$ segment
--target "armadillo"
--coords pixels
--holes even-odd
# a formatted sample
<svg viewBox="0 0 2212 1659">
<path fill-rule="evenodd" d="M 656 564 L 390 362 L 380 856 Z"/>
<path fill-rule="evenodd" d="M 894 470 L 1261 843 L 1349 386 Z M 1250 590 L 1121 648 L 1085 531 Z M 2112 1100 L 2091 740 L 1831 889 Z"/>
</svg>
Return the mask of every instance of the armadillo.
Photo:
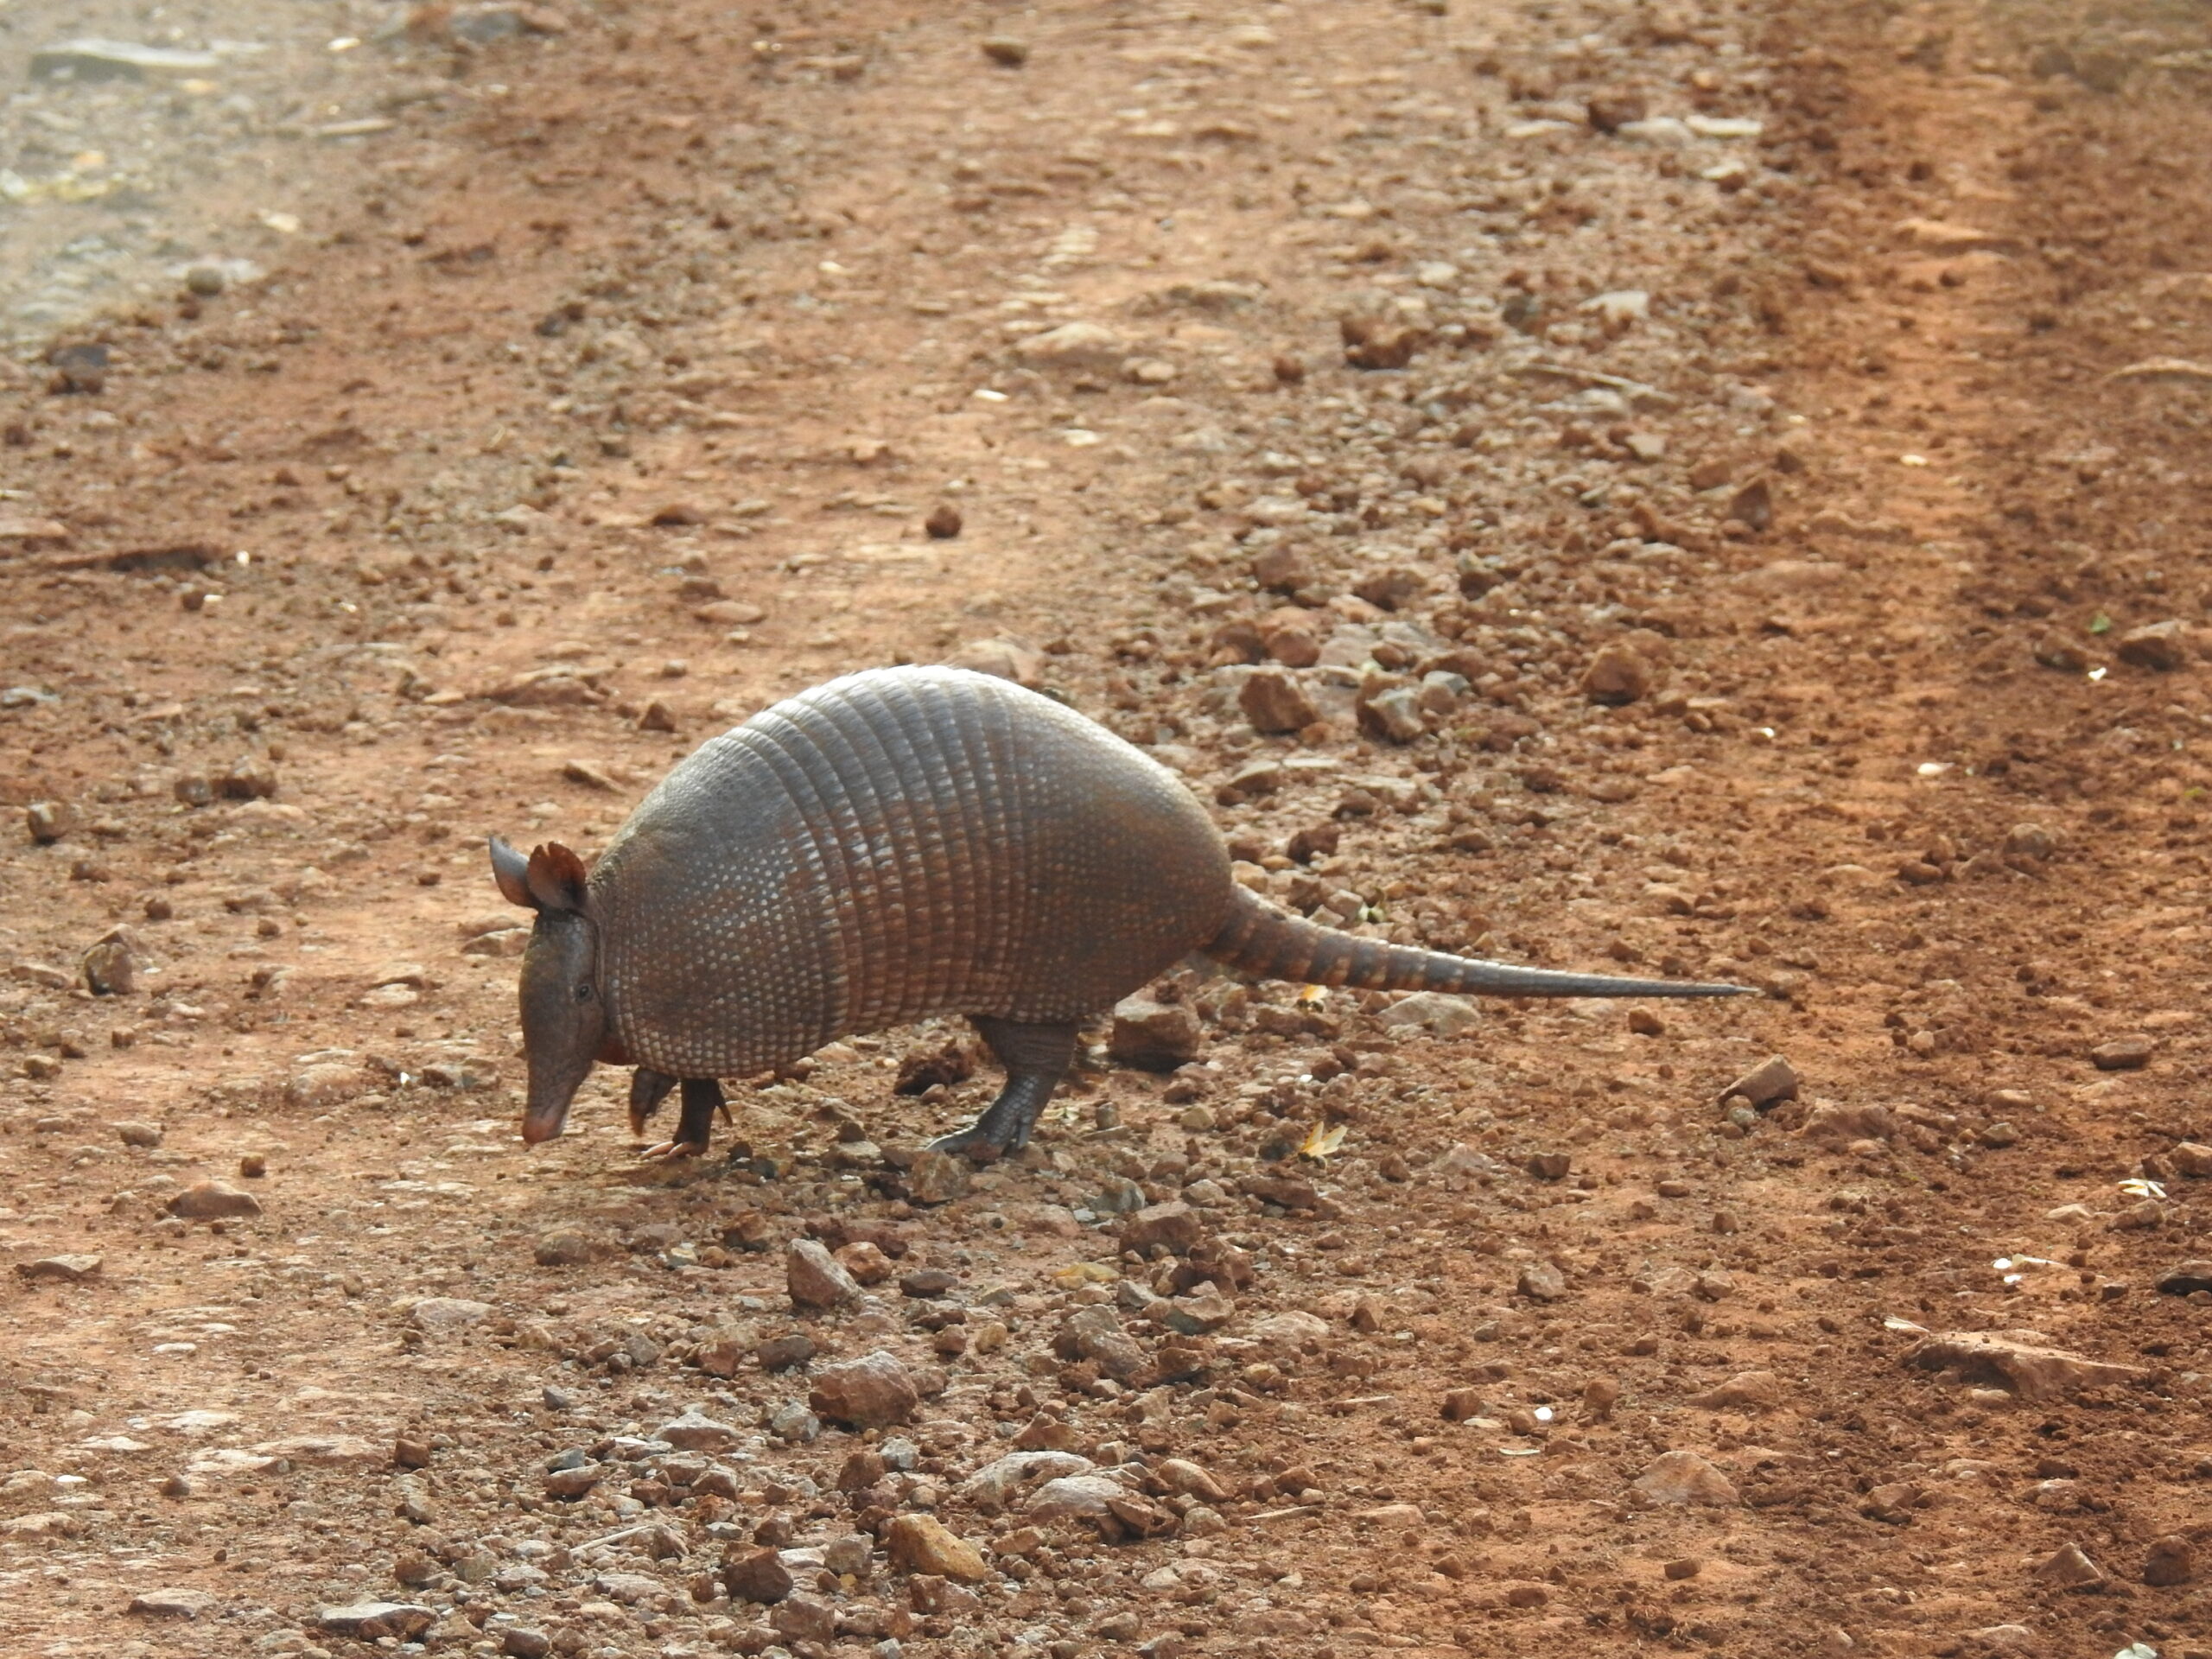
<svg viewBox="0 0 2212 1659">
<path fill-rule="evenodd" d="M 1059 702 L 998 678 L 944 667 L 862 671 L 798 694 L 709 741 L 674 767 L 629 817 L 592 869 L 558 842 L 523 855 L 496 836 L 490 845 L 495 878 L 505 898 L 537 913 L 519 980 L 529 1084 L 522 1134 L 532 1144 L 561 1135 L 574 1095 L 597 1061 L 633 1065 L 632 1128 L 680 1081 L 683 1105 L 671 1154 L 703 1153 L 725 1078 L 769 1072 L 837 1039 L 945 1014 L 966 1015 L 1007 1071 L 1003 1090 L 970 1127 L 933 1144 L 981 1157 L 1020 1148 L 1074 1055 L 1079 1027 L 1196 951 L 1255 976 L 1318 985 L 1528 997 L 1734 995 L 1734 985 L 1581 975 L 1465 958 L 1332 931 L 1275 908 L 1236 881 L 1224 841 L 1188 785 L 1149 756 Z"/>
</svg>

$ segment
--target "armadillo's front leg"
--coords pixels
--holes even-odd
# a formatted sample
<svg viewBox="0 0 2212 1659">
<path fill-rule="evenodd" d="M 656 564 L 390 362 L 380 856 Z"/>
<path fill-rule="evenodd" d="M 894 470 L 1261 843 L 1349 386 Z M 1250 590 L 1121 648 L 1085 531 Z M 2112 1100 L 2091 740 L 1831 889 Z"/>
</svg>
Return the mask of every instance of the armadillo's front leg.
<svg viewBox="0 0 2212 1659">
<path fill-rule="evenodd" d="M 634 1071 L 631 1083 L 628 1103 L 628 1122 L 632 1137 L 642 1139 L 647 1122 L 677 1082 L 676 1077 L 640 1065 Z"/>
<path fill-rule="evenodd" d="M 1037 1119 L 1073 1058 L 1078 1028 L 1075 1024 L 1023 1024 L 989 1016 L 971 1016 L 971 1021 L 1007 1071 L 1007 1083 L 995 1102 L 969 1128 L 931 1143 L 931 1149 L 957 1154 L 989 1149 L 990 1155 L 1016 1151 L 1026 1146 Z"/>
<path fill-rule="evenodd" d="M 712 1078 L 683 1078 L 681 1104 L 675 1139 L 648 1149 L 644 1155 L 649 1159 L 703 1156 L 709 1149 L 713 1120 L 718 1111 L 728 1117 L 726 1101 L 719 1080 Z"/>
</svg>

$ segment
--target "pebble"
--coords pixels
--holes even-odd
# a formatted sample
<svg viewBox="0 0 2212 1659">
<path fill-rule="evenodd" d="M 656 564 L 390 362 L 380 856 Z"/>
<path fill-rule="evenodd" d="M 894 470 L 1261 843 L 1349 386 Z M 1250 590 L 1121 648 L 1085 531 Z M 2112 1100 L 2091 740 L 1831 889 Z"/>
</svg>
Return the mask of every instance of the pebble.
<svg viewBox="0 0 2212 1659">
<path fill-rule="evenodd" d="M 127 995 L 137 988 L 139 961 L 128 931 L 120 928 L 111 931 L 86 950 L 79 962 L 85 984 L 96 995 Z"/>
<path fill-rule="evenodd" d="M 2090 1360 L 2076 1353 L 2023 1342 L 1995 1332 L 1933 1333 L 1916 1343 L 1903 1357 L 1903 1363 L 1914 1369 L 1956 1373 L 1968 1382 L 2002 1382 L 2020 1399 L 2032 1402 L 2056 1399 L 2082 1388 L 2126 1386 L 2145 1374 L 2139 1367 Z"/>
<path fill-rule="evenodd" d="M 2036 1566 L 2034 1576 L 2063 1589 L 2085 1589 L 2102 1586 L 2106 1576 L 2077 1545 L 2070 1541 Z"/>
<path fill-rule="evenodd" d="M 1031 50 L 1027 41 L 1018 37 L 1003 35 L 995 35 L 983 38 L 980 45 L 984 55 L 993 62 L 1005 67 L 1020 67 L 1026 64 Z"/>
<path fill-rule="evenodd" d="M 126 1609 L 129 1613 L 149 1617 L 195 1619 L 213 1611 L 219 1599 L 210 1592 L 189 1588 L 166 1588 L 147 1591 L 133 1596 Z"/>
<path fill-rule="evenodd" d="M 982 1551 L 932 1516 L 909 1513 L 897 1516 L 891 1522 L 885 1539 L 893 1566 L 904 1571 L 944 1577 L 964 1583 L 978 1583 L 993 1575 Z"/>
<path fill-rule="evenodd" d="M 925 521 L 925 531 L 932 539 L 954 539 L 960 536 L 965 524 L 960 508 L 950 503 L 941 503 L 932 510 Z"/>
<path fill-rule="evenodd" d="M 2052 832 L 2043 825 L 2031 823 L 2023 823 L 2013 826 L 2007 833 L 2004 849 L 2006 855 L 2040 862 L 2052 857 L 2057 849 L 2057 839 Z"/>
<path fill-rule="evenodd" d="M 1280 670 L 1262 668 L 1247 676 L 1238 693 L 1238 708 L 1256 731 L 1268 734 L 1298 731 L 1313 724 L 1321 717 L 1315 700 L 1292 675 Z"/>
<path fill-rule="evenodd" d="M 764 1547 L 734 1551 L 725 1556 L 721 1565 L 721 1578 L 733 1601 L 772 1605 L 781 1602 L 792 1592 L 795 1582 L 778 1548 Z"/>
<path fill-rule="evenodd" d="M 327 1632 L 370 1643 L 389 1636 L 403 1642 L 412 1640 L 435 1621 L 435 1613 L 426 1605 L 366 1601 L 324 1609 L 317 1615 L 317 1626 Z"/>
<path fill-rule="evenodd" d="M 809 1401 L 810 1408 L 824 1420 L 857 1428 L 880 1428 L 910 1421 L 919 1403 L 920 1395 L 915 1379 L 903 1361 L 889 1351 L 877 1351 L 855 1360 L 817 1368 Z"/>
<path fill-rule="evenodd" d="M 120 1140 L 127 1146 L 142 1148 L 156 1148 L 162 1145 L 165 1132 L 161 1125 L 138 1121 L 118 1122 L 114 1127 Z"/>
<path fill-rule="evenodd" d="M 2162 1274 L 2156 1281 L 2156 1288 L 2162 1294 L 2182 1296 L 2212 1291 L 2212 1260 L 2190 1260 L 2183 1262 Z"/>
<path fill-rule="evenodd" d="M 1098 323 L 1075 321 L 1024 339 L 1014 346 L 1015 357 L 1033 366 L 1075 370 L 1116 370 L 1126 353 L 1126 344 L 1118 332 Z"/>
<path fill-rule="evenodd" d="M 696 1404 L 655 1432 L 655 1436 L 679 1451 L 715 1452 L 728 1450 L 741 1442 L 744 1437 L 734 1427 L 707 1416 Z"/>
<path fill-rule="evenodd" d="M 534 1628 L 513 1624 L 506 1629 L 501 1639 L 501 1653 L 512 1659 L 544 1659 L 552 1650 L 552 1639 L 548 1634 Z"/>
<path fill-rule="evenodd" d="M 2193 1178 L 2212 1177 L 2212 1145 L 2183 1141 L 2172 1147 L 2168 1157 L 2175 1171 L 2182 1175 Z"/>
<path fill-rule="evenodd" d="M 409 1311 L 409 1324 L 417 1330 L 432 1336 L 448 1337 L 484 1321 L 493 1311 L 490 1304 L 469 1299 L 437 1297 L 419 1300 Z"/>
<path fill-rule="evenodd" d="M 1719 1097 L 1724 1101 L 1738 1096 L 1756 1109 L 1764 1109 L 1783 1101 L 1799 1098 L 1800 1079 L 1793 1066 L 1783 1056 L 1771 1056 L 1721 1090 Z"/>
<path fill-rule="evenodd" d="M 171 1198 L 166 1207 L 168 1214 L 187 1220 L 228 1219 L 256 1217 L 263 1213 L 263 1206 L 256 1197 L 219 1181 L 204 1180 L 181 1190 Z"/>
<path fill-rule="evenodd" d="M 1480 1023 L 1481 1014 L 1469 998 L 1442 992 L 1425 991 L 1412 994 L 1390 1005 L 1379 1017 L 1379 1023 L 1388 1028 L 1420 1028 L 1442 1037 L 1454 1037 L 1472 1029 Z"/>
<path fill-rule="evenodd" d="M 1740 1501 L 1737 1489 L 1716 1466 L 1694 1452 L 1679 1449 L 1661 1454 L 1650 1463 L 1633 1484 L 1633 1491 L 1656 1504 L 1733 1506 Z"/>
<path fill-rule="evenodd" d="M 927 1150 L 917 1156 L 906 1173 L 906 1191 L 908 1200 L 917 1205 L 935 1205 L 953 1202 L 965 1196 L 970 1187 L 970 1171 L 965 1162 L 941 1151 Z"/>
<path fill-rule="evenodd" d="M 793 1240 L 786 1249 L 787 1290 L 793 1304 L 803 1308 L 829 1309 L 858 1300 L 861 1287 L 841 1262 L 818 1240 Z"/>
<path fill-rule="evenodd" d="M 2106 1041 L 2091 1049 L 2089 1057 L 2096 1069 L 2107 1071 L 2139 1070 L 2147 1065 L 2155 1050 L 2154 1040 L 2146 1036 L 2133 1035 Z"/>
<path fill-rule="evenodd" d="M 1568 1286 L 1563 1273 L 1555 1264 L 1539 1261 L 1524 1266 L 1518 1275 L 1516 1287 L 1519 1294 L 1536 1300 L 1547 1302 L 1560 1300 L 1568 1294 Z"/>
<path fill-rule="evenodd" d="M 966 643 L 945 659 L 945 665 L 988 675 L 1034 690 L 1043 685 L 1044 654 L 1020 641 L 999 638 Z"/>
<path fill-rule="evenodd" d="M 2041 665 L 2060 671 L 2073 674 L 2085 674 L 2092 664 L 2087 652 L 2069 636 L 2053 628 L 2040 635 L 2032 647 L 2035 660 Z"/>
<path fill-rule="evenodd" d="M 25 825 L 31 840 L 39 845 L 50 845 L 61 839 L 73 827 L 75 813 L 67 804 L 50 801 L 31 803 L 25 810 Z"/>
<path fill-rule="evenodd" d="M 60 1255 L 16 1264 L 15 1271 L 19 1278 L 29 1283 L 55 1283 L 82 1284 L 98 1277 L 101 1273 L 103 1258 L 96 1255 L 68 1254 Z"/>
<path fill-rule="evenodd" d="M 1204 1220 L 1192 1206 L 1180 1202 L 1168 1202 L 1147 1207 L 1123 1219 L 1116 1234 L 1123 1249 L 1146 1251 L 1156 1243 L 1179 1254 L 1185 1253 L 1204 1236 Z"/>
<path fill-rule="evenodd" d="M 533 1260 L 539 1266 L 566 1267 L 587 1265 L 612 1253 L 607 1243 L 576 1228 L 557 1228 L 540 1236 L 533 1245 Z"/>
<path fill-rule="evenodd" d="M 2195 1548 L 2189 1537 L 2176 1533 L 2156 1538 L 2150 1546 L 2142 1573 L 2144 1583 L 2158 1587 L 2179 1586 L 2192 1582 L 2195 1577 Z"/>
<path fill-rule="evenodd" d="M 1709 1409 L 1768 1409 L 1779 1404 L 1783 1396 L 1780 1380 L 1773 1372 L 1760 1370 L 1737 1374 L 1707 1391 L 1687 1397 L 1686 1403 Z"/>
<path fill-rule="evenodd" d="M 1196 1058 L 1203 1033 L 1197 1015 L 1186 1004 L 1160 1002 L 1146 997 L 1132 995 L 1115 1006 L 1108 1048 L 1109 1057 L 1116 1063 L 1147 1071 L 1169 1071 Z"/>
<path fill-rule="evenodd" d="M 1583 694 L 1595 702 L 1617 706 L 1637 702 L 1649 695 L 1656 683 L 1656 669 L 1641 653 L 1624 645 L 1612 643 L 1601 647 L 1586 667 L 1580 683 Z"/>
<path fill-rule="evenodd" d="M 2121 663 L 2159 672 L 2176 672 L 2187 665 L 2188 657 L 2183 625 L 2176 619 L 2132 628 L 2120 636 L 2114 652 Z"/>
</svg>

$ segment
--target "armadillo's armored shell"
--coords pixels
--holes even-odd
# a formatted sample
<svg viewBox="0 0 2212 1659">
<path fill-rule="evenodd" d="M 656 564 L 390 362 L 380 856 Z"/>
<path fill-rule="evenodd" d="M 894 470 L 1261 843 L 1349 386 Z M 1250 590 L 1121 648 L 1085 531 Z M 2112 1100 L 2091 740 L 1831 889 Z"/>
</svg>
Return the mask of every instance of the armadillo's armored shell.
<svg viewBox="0 0 2212 1659">
<path fill-rule="evenodd" d="M 743 1076 L 801 1057 L 835 1038 L 942 1014 L 990 1014 L 1026 1022 L 1065 1021 L 1097 1012 L 1215 936 L 1233 894 L 1226 853 L 1205 810 L 1178 779 L 1126 742 L 1049 699 L 983 675 L 940 668 L 872 671 L 834 682 L 776 705 L 705 745 L 673 770 L 633 814 L 594 869 L 590 887 L 601 938 L 600 981 L 613 1031 L 634 1060 L 678 1077 Z"/>
</svg>

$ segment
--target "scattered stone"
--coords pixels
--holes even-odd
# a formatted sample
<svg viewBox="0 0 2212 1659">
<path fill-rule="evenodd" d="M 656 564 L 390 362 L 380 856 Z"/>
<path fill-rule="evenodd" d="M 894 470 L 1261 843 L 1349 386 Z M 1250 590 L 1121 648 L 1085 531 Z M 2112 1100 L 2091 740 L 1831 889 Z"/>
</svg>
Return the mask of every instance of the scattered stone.
<svg viewBox="0 0 2212 1659">
<path fill-rule="evenodd" d="M 941 1151 L 925 1150 L 916 1157 L 906 1173 L 906 1192 L 909 1202 L 927 1206 L 951 1203 L 965 1196 L 969 1189 L 970 1171 L 965 1161 Z"/>
<path fill-rule="evenodd" d="M 1801 1080 L 1789 1062 L 1783 1056 L 1773 1055 L 1720 1091 L 1721 1100 L 1739 1096 L 1757 1109 L 1764 1110 L 1783 1101 L 1798 1098 Z"/>
<path fill-rule="evenodd" d="M 2132 628 L 2119 637 L 2114 652 L 2121 663 L 2159 672 L 2173 672 L 2187 666 L 2188 658 L 2183 625 L 2177 619 Z"/>
<path fill-rule="evenodd" d="M 2195 1573 L 2194 1546 L 2188 1536 L 2174 1533 L 2155 1539 L 2151 1545 L 2141 1575 L 2145 1584 L 2158 1587 L 2179 1586 L 2194 1581 Z"/>
<path fill-rule="evenodd" d="M 2106 1576 L 2076 1544 L 2069 1541 L 2034 1567 L 2034 1576 L 2061 1589 L 2088 1590 L 2102 1587 Z"/>
<path fill-rule="evenodd" d="M 409 1311 L 409 1323 L 416 1329 L 431 1336 L 445 1337 L 453 1335 L 482 1322 L 493 1313 L 492 1305 L 482 1301 L 460 1298 L 435 1297 L 420 1300 Z"/>
<path fill-rule="evenodd" d="M 404 1643 L 415 1638 L 435 1621 L 435 1614 L 426 1605 L 367 1601 L 343 1606 L 326 1608 L 318 1614 L 317 1626 L 328 1633 L 371 1643 L 389 1636 Z"/>
<path fill-rule="evenodd" d="M 168 1214 L 188 1221 L 225 1219 L 256 1217 L 264 1212 L 258 1198 L 218 1180 L 202 1180 L 175 1194 L 166 1207 Z"/>
<path fill-rule="evenodd" d="M 933 1516 L 908 1513 L 897 1516 L 890 1523 L 886 1541 L 893 1567 L 905 1571 L 949 1578 L 963 1583 L 978 1583 L 991 1576 L 991 1570 L 982 1549 L 955 1534 Z"/>
<path fill-rule="evenodd" d="M 1052 1479 L 1039 1485 L 1022 1504 L 1022 1513 L 1028 1521 L 1041 1525 L 1071 1519 L 1093 1519 L 1114 1514 L 1116 1500 L 1128 1497 L 1128 1489 L 1110 1477 L 1096 1474 L 1077 1474 Z"/>
<path fill-rule="evenodd" d="M 2080 1355 L 2047 1346 L 2048 1338 L 2036 1331 L 1934 1333 L 1916 1343 L 1904 1356 L 1904 1363 L 1916 1369 L 1956 1373 L 1963 1382 L 2006 1386 L 2022 1401 L 2038 1402 L 2057 1399 L 2078 1389 L 2128 1384 L 2145 1374 L 2138 1367 L 2090 1360 Z"/>
<path fill-rule="evenodd" d="M 822 1309 L 836 1307 L 857 1300 L 861 1287 L 841 1262 L 817 1240 L 802 1239 L 793 1241 L 787 1248 L 787 1287 L 791 1301 L 799 1307 Z"/>
<path fill-rule="evenodd" d="M 880 1428 L 909 1421 L 919 1404 L 920 1395 L 914 1378 L 903 1361 L 888 1351 L 878 1351 L 855 1360 L 817 1369 L 808 1404 L 823 1419 L 856 1428 Z"/>
<path fill-rule="evenodd" d="M 2212 1260 L 2190 1260 L 2182 1262 L 2161 1274 L 2156 1282 L 2156 1288 L 2162 1294 L 2186 1296 L 2201 1292 L 2212 1292 Z"/>
<path fill-rule="evenodd" d="M 194 1619 L 212 1612 L 218 1605 L 218 1599 L 209 1592 L 190 1588 L 166 1588 L 148 1591 L 133 1596 L 126 1609 L 129 1613 L 148 1617 Z"/>
<path fill-rule="evenodd" d="M 1255 730 L 1267 734 L 1294 732 L 1314 724 L 1320 718 L 1319 707 L 1293 675 L 1280 669 L 1262 668 L 1247 676 L 1238 695 L 1238 707 Z"/>
<path fill-rule="evenodd" d="M 1686 1403 L 1709 1409 L 1765 1410 L 1781 1403 L 1782 1384 L 1775 1373 L 1761 1370 L 1737 1374 L 1707 1391 L 1687 1397 Z"/>
<path fill-rule="evenodd" d="M 1662 1571 L 1664 1578 L 1670 1581 L 1686 1580 L 1696 1577 L 1701 1572 L 1704 1562 L 1701 1558 L 1688 1557 L 1666 1561 L 1663 1565 Z"/>
<path fill-rule="evenodd" d="M 1592 94 L 1586 104 L 1586 118 L 1591 127 L 1602 133 L 1613 134 L 1624 125 L 1646 119 L 1649 111 L 1648 102 L 1642 93 L 1629 90 L 1611 90 Z"/>
<path fill-rule="evenodd" d="M 961 1485 L 962 1495 L 986 1513 L 995 1513 L 1011 1506 L 1027 1491 L 1049 1480 L 1090 1472 L 1095 1466 L 1089 1459 L 1064 1449 L 1034 1448 L 1014 1451 L 976 1471 Z"/>
<path fill-rule="evenodd" d="M 731 1552 L 721 1563 L 721 1579 L 732 1600 L 767 1605 L 779 1604 L 791 1593 L 795 1582 L 779 1550 L 771 1546 Z"/>
<path fill-rule="evenodd" d="M 1679 1449 L 1663 1453 L 1654 1460 L 1633 1484 L 1633 1491 L 1650 1503 L 1669 1505 L 1693 1504 L 1732 1506 L 1740 1501 L 1737 1490 L 1718 1467 L 1692 1452 Z"/>
<path fill-rule="evenodd" d="M 715 1452 L 728 1450 L 745 1439 L 739 1430 L 727 1423 L 709 1417 L 695 1404 L 656 1431 L 656 1437 L 680 1451 Z"/>
<path fill-rule="evenodd" d="M 945 660 L 946 665 L 992 676 L 1034 690 L 1043 685 L 1044 653 L 1019 641 L 1002 638 L 966 643 Z"/>
<path fill-rule="evenodd" d="M 2188 1141 L 2177 1144 L 2167 1155 L 2177 1173 L 2191 1178 L 2212 1177 L 2212 1146 Z"/>
<path fill-rule="evenodd" d="M 960 536 L 964 526 L 963 516 L 958 507 L 950 503 L 941 503 L 932 510 L 925 521 L 925 531 L 931 539 L 954 539 Z"/>
<path fill-rule="evenodd" d="M 1567 1297 L 1569 1289 L 1564 1273 L 1556 1265 L 1548 1262 L 1537 1262 L 1524 1265 L 1518 1276 L 1516 1289 L 1520 1294 L 1543 1302 L 1556 1301 Z"/>
<path fill-rule="evenodd" d="M 127 995 L 137 988 L 139 959 L 129 931 L 118 928 L 109 932 L 86 950 L 79 962 L 86 986 L 96 995 Z"/>
<path fill-rule="evenodd" d="M 1116 1234 L 1123 1249 L 1144 1252 L 1157 1243 L 1180 1255 L 1200 1240 L 1204 1231 L 1203 1217 L 1188 1205 L 1176 1200 L 1147 1207 L 1123 1219 Z"/>
<path fill-rule="evenodd" d="M 1382 1011 L 1378 1022 L 1386 1027 L 1417 1027 L 1442 1037 L 1456 1037 L 1479 1025 L 1481 1015 L 1471 998 L 1442 992 L 1425 991 L 1408 995 Z"/>
<path fill-rule="evenodd" d="M 1014 68 L 1023 67 L 1028 60 L 1030 48 L 1025 41 L 1014 36 L 997 35 L 986 37 L 981 43 L 981 48 L 986 57 L 1001 67 Z"/>
<path fill-rule="evenodd" d="M 1132 996 L 1116 1005 L 1108 1048 L 1109 1057 L 1117 1063 L 1147 1071 L 1168 1071 L 1196 1058 L 1203 1033 L 1196 1014 L 1185 1003 L 1162 1003 L 1142 996 Z"/>
<path fill-rule="evenodd" d="M 162 1143 L 165 1132 L 161 1125 L 137 1121 L 123 1121 L 114 1126 L 119 1138 L 125 1146 L 146 1149 L 158 1148 Z"/>
<path fill-rule="evenodd" d="M 2106 1041 L 2092 1049 L 2089 1057 L 2097 1070 L 2110 1071 L 2141 1069 L 2147 1065 L 2155 1050 L 2154 1040 L 2146 1036 L 2134 1035 Z"/>
<path fill-rule="evenodd" d="M 602 1258 L 612 1252 L 606 1243 L 577 1228 L 557 1228 L 540 1236 L 533 1246 L 533 1260 L 537 1265 L 550 1267 L 569 1267 L 587 1265 Z"/>
<path fill-rule="evenodd" d="M 1626 645 L 1613 642 L 1600 648 L 1586 667 L 1580 682 L 1583 694 L 1595 702 L 1617 706 L 1636 702 L 1650 694 L 1657 678 L 1653 665 L 1639 652 Z"/>
<path fill-rule="evenodd" d="M 1116 373 L 1128 351 L 1122 336 L 1112 329 L 1097 323 L 1080 321 L 1066 323 L 1020 340 L 1014 348 L 1015 356 L 1031 366 L 1087 371 L 1109 371 Z"/>
<path fill-rule="evenodd" d="M 608 1472 L 605 1465 L 583 1462 L 575 1466 L 552 1470 L 546 1474 L 543 1484 L 546 1497 L 556 1500 L 570 1501 L 581 1498 L 589 1493 Z"/>
<path fill-rule="evenodd" d="M 104 1258 L 95 1255 L 66 1254 L 16 1264 L 15 1271 L 19 1278 L 29 1283 L 54 1283 L 83 1284 L 100 1275 Z"/>
<path fill-rule="evenodd" d="M 1427 732 L 1427 725 L 1420 703 L 1421 689 L 1408 684 L 1386 688 L 1357 703 L 1357 714 L 1362 729 L 1398 744 L 1411 744 Z"/>
<path fill-rule="evenodd" d="M 507 1627 L 501 1639 L 501 1653 L 510 1659 L 545 1659 L 553 1650 L 552 1638 L 547 1633 L 533 1628 L 517 1624 Z"/>
<path fill-rule="evenodd" d="M 67 804 L 50 801 L 31 803 L 25 810 L 26 830 L 32 841 L 38 845 L 50 845 L 60 840 L 73 827 L 75 814 Z"/>
</svg>

